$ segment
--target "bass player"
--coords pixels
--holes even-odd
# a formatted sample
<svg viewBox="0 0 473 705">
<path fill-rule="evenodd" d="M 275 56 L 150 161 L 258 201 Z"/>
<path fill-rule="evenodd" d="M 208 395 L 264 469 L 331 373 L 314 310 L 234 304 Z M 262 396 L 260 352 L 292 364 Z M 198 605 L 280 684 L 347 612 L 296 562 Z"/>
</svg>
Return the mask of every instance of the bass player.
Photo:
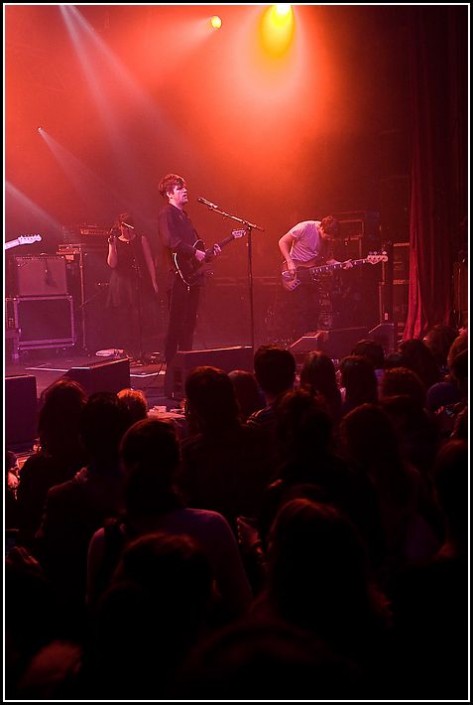
<svg viewBox="0 0 473 705">
<path fill-rule="evenodd" d="M 307 332 L 318 328 L 319 311 L 320 305 L 317 289 L 309 274 L 304 278 L 304 273 L 300 271 L 299 265 L 340 264 L 331 256 L 330 245 L 331 240 L 339 235 L 339 224 L 337 219 L 332 216 L 327 216 L 320 221 L 316 220 L 302 221 L 295 225 L 284 235 L 279 239 L 279 247 L 285 261 L 285 267 L 288 279 L 302 285 L 292 287 L 288 309 L 292 325 L 291 333 L 295 338 L 299 338 Z M 347 269 L 352 266 L 351 260 L 342 263 L 342 268 Z"/>
</svg>

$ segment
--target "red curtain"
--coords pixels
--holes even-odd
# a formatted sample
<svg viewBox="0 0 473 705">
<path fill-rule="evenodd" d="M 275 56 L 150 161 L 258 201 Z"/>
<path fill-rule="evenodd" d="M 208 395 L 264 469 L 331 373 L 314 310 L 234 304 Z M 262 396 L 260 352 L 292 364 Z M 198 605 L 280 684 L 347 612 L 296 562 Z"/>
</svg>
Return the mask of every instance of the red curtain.
<svg viewBox="0 0 473 705">
<path fill-rule="evenodd" d="M 467 248 L 465 223 L 467 211 L 468 178 L 467 169 L 467 126 L 468 112 L 467 85 L 468 65 L 467 38 L 468 16 L 466 7 L 420 6 L 410 12 L 410 110 L 412 118 L 411 129 L 410 206 L 410 269 L 408 314 L 403 339 L 423 336 L 436 323 L 454 324 L 454 264 Z"/>
</svg>

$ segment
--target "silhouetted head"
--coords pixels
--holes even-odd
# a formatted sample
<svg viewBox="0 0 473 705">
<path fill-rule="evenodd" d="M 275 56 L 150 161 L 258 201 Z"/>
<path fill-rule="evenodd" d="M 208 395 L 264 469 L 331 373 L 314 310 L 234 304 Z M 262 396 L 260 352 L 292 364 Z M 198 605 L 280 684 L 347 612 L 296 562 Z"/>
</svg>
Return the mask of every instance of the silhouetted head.
<svg viewBox="0 0 473 705">
<path fill-rule="evenodd" d="M 238 421 L 239 411 L 232 382 L 226 372 L 211 366 L 202 366 L 194 369 L 188 376 L 185 382 L 186 406 L 190 421 L 201 431 L 205 432 L 214 429 L 220 429 L 234 424 Z"/>
<path fill-rule="evenodd" d="M 134 423 L 147 417 L 148 407 L 146 397 L 143 391 L 129 388 L 125 388 L 118 392 L 118 398 L 124 409 L 128 417 L 128 425 L 130 426 Z"/>
<path fill-rule="evenodd" d="M 380 395 L 382 399 L 395 396 L 408 396 L 417 404 L 419 408 L 424 408 L 426 401 L 426 391 L 424 383 L 414 371 L 405 367 L 397 367 L 385 371 L 381 384 Z"/>
<path fill-rule="evenodd" d="M 158 532 L 145 535 L 133 541 L 125 548 L 109 587 L 99 603 L 96 619 L 96 635 L 95 652 L 98 657 L 98 673 L 101 684 L 114 698 L 146 699 L 156 687 L 162 693 L 167 681 L 197 640 L 205 623 L 212 594 L 212 570 L 207 557 L 198 543 L 188 535 L 174 535 Z"/>
<path fill-rule="evenodd" d="M 334 390 L 338 388 L 336 378 L 336 372 L 334 364 L 332 360 L 327 354 L 322 351 L 312 351 L 305 357 L 300 376 L 300 385 L 307 388 L 313 392 L 320 392 L 325 395 L 332 395 Z"/>
<path fill-rule="evenodd" d="M 401 342 L 399 346 L 399 350 L 402 354 L 403 366 L 407 367 L 415 372 L 422 381 L 427 389 L 434 384 L 441 380 L 440 369 L 431 351 L 423 341 L 419 339 L 409 339 Z"/>
<path fill-rule="evenodd" d="M 295 380 L 296 366 L 295 358 L 290 351 L 273 345 L 260 346 L 256 352 L 254 358 L 254 363 L 255 375 L 259 385 L 266 395 L 277 396 L 283 392 L 291 390 L 294 385 Z"/>
<path fill-rule="evenodd" d="M 385 360 L 383 345 L 377 342 L 369 339 L 364 339 L 357 342 L 351 352 L 352 355 L 359 355 L 366 357 L 373 365 L 374 369 L 383 369 Z"/>
<path fill-rule="evenodd" d="M 370 603 L 367 556 L 364 545 L 356 529 L 346 516 L 332 506 L 303 498 L 288 501 L 279 511 L 270 530 L 268 553 L 268 590 L 270 599 L 277 607 L 279 614 L 294 623 L 315 629 L 317 634 L 330 637 L 341 630 L 350 629 L 350 625 L 366 613 Z"/>
<path fill-rule="evenodd" d="M 241 416 L 245 420 L 253 413 L 264 407 L 264 400 L 258 386 L 255 376 L 251 372 L 243 370 L 232 370 L 228 375 L 232 383 L 237 401 L 240 408 Z"/>
<path fill-rule="evenodd" d="M 310 392 L 300 389 L 285 394 L 278 405 L 276 412 L 277 424 L 277 437 L 284 460 L 291 461 L 313 458 L 315 462 L 318 457 L 326 455 L 329 451 L 332 439 L 332 421 L 328 413 L 324 408 L 323 401 L 318 401 Z"/>
<path fill-rule="evenodd" d="M 445 368 L 447 365 L 447 357 L 451 346 L 458 334 L 458 331 L 450 326 L 439 324 L 435 325 L 428 331 L 423 340 L 424 344 L 429 348 L 439 368 Z"/>
<path fill-rule="evenodd" d="M 360 674 L 352 664 L 341 656 L 332 652 L 326 643 L 316 638 L 306 631 L 279 619 L 269 617 L 264 619 L 250 619 L 232 624 L 198 645 L 179 677 L 172 691 L 173 699 L 196 699 L 200 701 L 245 700 L 251 699 L 259 701 L 306 699 L 322 700 L 335 698 L 354 698 L 359 690 L 361 681 Z"/>
<path fill-rule="evenodd" d="M 128 429 L 123 438 L 120 447 L 120 457 L 125 473 L 125 500 L 128 514 L 145 514 L 162 511 L 174 494 L 173 487 L 174 478 L 179 462 L 179 444 L 174 427 L 171 423 L 150 417 L 136 423 Z"/>
<path fill-rule="evenodd" d="M 87 400 L 87 394 L 83 387 L 77 382 L 66 377 L 62 377 L 54 382 L 42 392 L 40 399 L 40 408 L 38 422 L 38 430 L 42 449 L 54 455 L 58 452 L 67 451 L 67 446 L 70 446 L 70 450 L 77 448 L 77 442 L 79 435 L 80 418 Z"/>
<path fill-rule="evenodd" d="M 346 402 L 353 406 L 363 403 L 367 403 L 376 402 L 378 394 L 377 389 L 378 384 L 373 364 L 366 357 L 358 355 L 351 355 L 343 358 L 340 363 L 341 385 L 346 391 Z"/>
<path fill-rule="evenodd" d="M 126 419 L 124 410 L 118 399 L 117 394 L 109 392 L 101 392 L 91 395 L 84 407 L 81 418 L 81 434 L 85 448 L 93 459 L 108 461 L 117 457 L 119 444 L 126 427 Z"/>
</svg>

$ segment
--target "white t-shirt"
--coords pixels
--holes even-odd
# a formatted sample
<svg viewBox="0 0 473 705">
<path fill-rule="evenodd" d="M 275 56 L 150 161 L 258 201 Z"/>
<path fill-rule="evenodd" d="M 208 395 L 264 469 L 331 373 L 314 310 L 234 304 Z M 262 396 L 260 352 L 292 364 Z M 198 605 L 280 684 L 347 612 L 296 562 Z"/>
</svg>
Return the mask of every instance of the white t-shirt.
<svg viewBox="0 0 473 705">
<path fill-rule="evenodd" d="M 319 256 L 326 256 L 326 245 L 322 237 L 320 230 L 321 221 L 310 220 L 300 222 L 288 231 L 288 234 L 292 235 L 295 239 L 291 247 L 290 255 L 292 259 L 304 262 L 308 261 Z"/>
</svg>

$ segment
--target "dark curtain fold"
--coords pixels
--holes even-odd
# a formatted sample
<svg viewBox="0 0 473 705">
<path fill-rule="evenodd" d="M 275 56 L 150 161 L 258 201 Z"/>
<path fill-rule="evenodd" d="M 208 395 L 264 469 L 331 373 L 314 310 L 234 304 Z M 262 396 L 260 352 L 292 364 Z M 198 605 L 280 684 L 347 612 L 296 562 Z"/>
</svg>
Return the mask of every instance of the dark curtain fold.
<svg viewBox="0 0 473 705">
<path fill-rule="evenodd" d="M 468 177 L 467 172 L 467 38 L 468 16 L 466 7 L 429 7 L 413 8 L 410 17 L 410 100 L 411 112 L 410 261 L 409 304 L 404 338 L 422 337 L 434 324 L 454 324 L 454 264 L 467 247 L 465 225 L 467 210 Z"/>
</svg>

